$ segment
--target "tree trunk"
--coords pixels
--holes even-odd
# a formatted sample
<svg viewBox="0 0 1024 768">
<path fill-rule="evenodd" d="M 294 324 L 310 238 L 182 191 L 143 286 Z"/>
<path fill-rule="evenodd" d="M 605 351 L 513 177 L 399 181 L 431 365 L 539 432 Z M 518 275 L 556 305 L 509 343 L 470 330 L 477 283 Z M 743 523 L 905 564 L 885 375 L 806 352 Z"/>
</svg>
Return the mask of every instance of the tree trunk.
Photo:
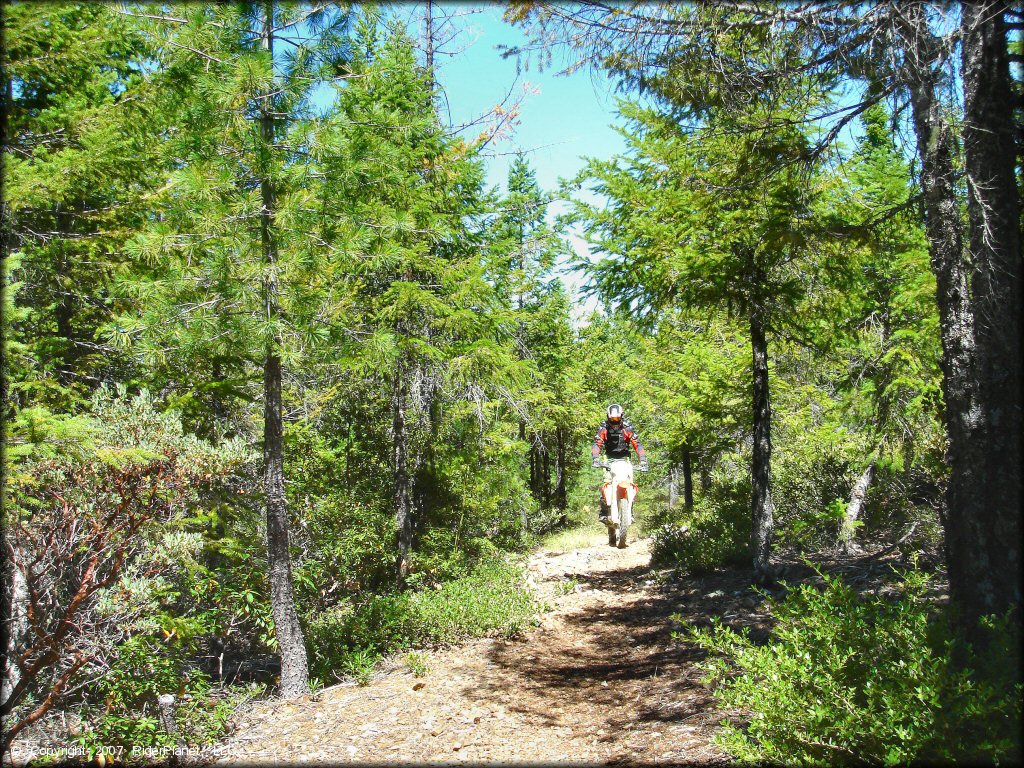
<svg viewBox="0 0 1024 768">
<path fill-rule="evenodd" d="M 437 488 L 436 452 L 435 447 L 439 442 L 439 431 L 441 420 L 439 389 L 434 375 L 424 364 L 413 377 L 421 382 L 419 393 L 423 409 L 418 415 L 424 437 L 422 441 L 418 440 L 412 452 L 413 459 L 410 463 L 410 469 L 414 479 L 413 483 L 415 504 L 412 525 L 412 540 L 431 517 L 435 504 Z M 428 328 L 425 336 L 429 339 L 431 334 Z"/>
<path fill-rule="evenodd" d="M 394 504 L 398 553 L 396 567 L 398 583 L 402 582 L 408 573 L 409 561 L 412 545 L 412 525 L 413 479 L 409 465 L 407 411 L 407 386 L 405 366 L 399 363 L 394 376 L 392 394 Z"/>
<path fill-rule="evenodd" d="M 752 493 L 752 526 L 751 541 L 755 578 L 760 581 L 770 578 L 769 563 L 773 530 L 773 505 L 770 491 L 771 469 L 771 414 L 769 390 L 768 350 L 763 309 L 756 298 L 752 301 L 750 313 L 750 327 L 752 350 L 753 408 L 753 439 L 751 469 Z M 758 285 L 756 274 L 753 285 Z"/>
<path fill-rule="evenodd" d="M 971 282 L 979 420 L 972 436 L 980 445 L 984 456 L 974 471 L 977 484 L 963 495 L 969 505 L 949 510 L 950 597 L 958 604 L 964 628 L 971 637 L 981 615 L 1003 612 L 1021 603 L 1021 525 L 1024 424 L 1022 420 L 1022 316 L 1022 267 L 1019 200 L 1015 172 L 1016 142 L 1005 23 L 1006 2 L 990 1 L 962 4 L 964 113 L 963 146 L 968 195 L 969 243 L 972 269 Z"/>
<path fill-rule="evenodd" d="M 280 338 L 275 331 L 275 337 L 267 349 L 264 366 L 264 449 L 268 555 L 272 610 L 281 658 L 281 694 L 287 698 L 308 693 L 308 667 L 303 635 L 294 603 L 289 546 L 288 518 L 283 465 L 282 372 L 279 352 Z M 264 283 L 266 322 L 276 323 L 278 315 L 278 287 L 275 272 L 277 254 L 272 229 L 276 203 L 274 190 L 267 176 L 269 157 L 274 139 L 273 100 L 269 94 L 261 99 L 261 129 L 264 153 L 261 183 L 261 245 L 267 273 Z M 273 30 L 274 2 L 265 2 L 261 45 L 273 56 Z"/>
<path fill-rule="evenodd" d="M 550 452 L 544 447 L 542 454 L 541 491 L 542 504 L 546 508 L 551 506 L 551 479 Z"/>
<path fill-rule="evenodd" d="M 56 326 L 56 335 L 61 339 L 58 355 L 60 362 L 57 369 L 57 379 L 64 386 L 70 386 L 75 380 L 75 366 L 79 356 L 74 329 L 75 309 L 74 304 L 77 300 L 71 294 L 71 288 L 67 286 L 59 286 L 60 295 L 58 304 L 54 309 L 54 318 Z M 58 203 L 55 213 L 56 227 L 62 238 L 72 237 L 74 229 L 74 216 Z M 54 267 L 58 275 L 69 272 L 68 254 L 63 252 Z"/>
<path fill-rule="evenodd" d="M 564 512 L 567 506 L 566 491 L 566 431 L 564 427 L 559 427 L 556 431 L 557 448 L 556 461 L 556 471 L 555 504 L 559 510 Z"/>
<path fill-rule="evenodd" d="M 922 171 L 926 224 L 935 279 L 942 344 L 942 387 L 948 443 L 945 457 L 950 469 L 943 522 L 950 597 L 963 638 L 978 640 L 977 616 L 1020 601 L 1019 495 L 1020 481 L 1020 251 L 1009 255 L 1005 218 L 1016 203 L 986 199 L 1008 194 L 992 154 L 1006 153 L 1005 161 L 1013 163 L 1014 150 L 999 146 L 1010 126 L 987 125 L 999 107 L 987 102 L 1000 91 L 991 81 L 999 77 L 992 66 L 993 46 L 1006 44 L 977 15 L 974 5 L 965 4 L 965 126 L 965 160 L 971 187 L 972 251 L 977 249 L 974 291 L 981 300 L 972 305 L 962 236 L 963 226 L 955 195 L 951 130 L 940 110 L 935 72 L 930 68 L 939 48 L 920 6 L 910 6 L 907 75 Z M 995 437 L 997 447 L 1016 463 L 1010 468 L 986 449 L 986 440 Z M 1016 377 L 1016 391 L 999 396 L 985 378 L 996 376 L 1008 389 Z M 1016 336 L 1017 344 L 1000 351 L 1009 357 L 1005 363 L 991 356 Z M 999 481 L 988 469 L 989 460 L 1008 477 Z M 1001 412 L 1016 398 L 1017 414 Z M 982 333 L 984 352 L 978 351 L 976 333 Z M 1014 308 L 994 306 L 993 300 L 1010 302 Z M 985 185 L 996 185 L 988 197 Z M 1008 268 L 1007 275 L 991 273 Z"/>
<path fill-rule="evenodd" d="M 861 518 L 868 490 L 873 480 L 876 462 L 873 458 L 853 486 L 842 523 L 841 523 L 839 539 L 841 548 L 844 554 L 853 555 L 859 548 L 854 540 L 855 536 L 856 522 Z"/>
<path fill-rule="evenodd" d="M 280 357 L 272 352 L 267 354 L 264 369 L 264 387 L 265 395 L 264 428 L 265 491 L 267 512 L 267 539 L 272 609 L 281 657 L 281 694 L 288 698 L 308 693 L 308 667 L 303 635 L 294 603 L 289 546 L 288 518 L 283 466 L 282 377 Z"/>
<path fill-rule="evenodd" d="M 539 491 L 540 459 L 539 450 L 535 444 L 531 446 L 531 494 L 539 503 L 540 497 Z"/>
<path fill-rule="evenodd" d="M 684 506 L 687 511 L 691 511 L 693 507 L 693 487 L 691 457 L 691 452 L 689 446 L 685 445 L 683 449 L 682 462 L 684 501 Z"/>
<path fill-rule="evenodd" d="M 524 534 L 528 531 L 529 521 L 527 505 L 524 499 L 520 504 L 521 527 Z M 533 461 L 533 449 L 531 444 L 528 454 L 528 459 L 530 471 L 530 479 L 529 488 L 532 495 L 534 476 Z M 526 424 L 522 419 L 519 423 L 519 441 L 525 441 L 526 437 Z"/>
<path fill-rule="evenodd" d="M 668 507 L 670 511 L 674 509 L 678 502 L 678 481 L 679 467 L 673 466 L 669 469 L 668 476 Z"/>
<path fill-rule="evenodd" d="M 429 80 L 429 86 L 432 92 L 435 85 L 434 53 L 433 6 L 432 0 L 426 0 L 425 7 L 425 59 L 426 69 Z"/>
<path fill-rule="evenodd" d="M 5 705 L 21 679 L 21 670 L 13 661 L 22 647 L 22 642 L 28 630 L 29 590 L 23 573 L 17 564 L 16 550 L 12 541 L 3 541 L 3 566 L 6 582 L 3 587 L 2 620 L 3 624 L 2 641 L 4 652 L 2 675 L 0 682 L 0 705 Z"/>
</svg>

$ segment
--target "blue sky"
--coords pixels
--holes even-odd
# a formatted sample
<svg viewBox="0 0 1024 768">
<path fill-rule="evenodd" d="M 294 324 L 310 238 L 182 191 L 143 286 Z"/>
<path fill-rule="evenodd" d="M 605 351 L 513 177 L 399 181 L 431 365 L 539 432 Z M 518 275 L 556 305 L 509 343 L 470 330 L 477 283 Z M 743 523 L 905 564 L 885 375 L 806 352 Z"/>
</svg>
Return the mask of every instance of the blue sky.
<svg viewBox="0 0 1024 768">
<path fill-rule="evenodd" d="M 503 7 L 496 3 L 448 2 L 435 15 L 435 28 L 448 15 L 447 29 L 463 31 L 435 57 L 438 81 L 444 92 L 452 126 L 478 121 L 511 94 L 509 101 L 519 102 L 519 119 L 510 131 L 490 143 L 485 151 L 489 185 L 505 187 L 508 168 L 516 152 L 523 150 L 536 173 L 539 185 L 546 191 L 556 192 L 560 178 L 572 178 L 585 164 L 584 156 L 607 158 L 626 149 L 621 136 L 611 127 L 616 118 L 616 99 L 610 79 L 585 69 L 568 76 L 558 75 L 559 62 L 556 57 L 551 68 L 539 71 L 536 60 L 530 60 L 518 75 L 516 60 L 502 58 L 497 46 L 524 42 L 523 31 L 501 20 Z M 401 9 L 409 20 L 412 34 L 422 35 L 422 3 L 409 3 Z M 560 275 L 569 292 L 577 296 L 583 276 L 563 268 Z M 580 319 L 594 309 L 596 302 L 580 300 L 576 315 Z M 569 243 L 580 255 L 590 253 L 581 237 L 572 236 Z M 566 204 L 556 201 L 550 206 L 549 219 L 566 209 Z M 467 137 L 478 135 L 485 127 L 479 123 L 464 130 Z"/>
<path fill-rule="evenodd" d="M 442 12 L 455 17 L 450 25 L 464 28 L 460 38 L 449 44 L 450 54 L 436 56 L 439 83 L 444 88 L 453 126 L 477 119 L 497 106 L 511 90 L 514 97 L 522 97 L 519 122 L 510 136 L 502 138 L 489 147 L 496 154 L 488 159 L 488 179 L 491 184 L 504 183 L 512 153 L 518 150 L 526 151 L 543 189 L 555 189 L 560 176 L 573 176 L 583 164 L 580 155 L 607 157 L 625 148 L 621 139 L 612 129 L 616 101 L 608 78 L 582 70 L 570 76 L 558 76 L 556 67 L 540 72 L 535 61 L 528 62 L 529 69 L 517 75 L 515 59 L 502 59 L 496 46 L 524 42 L 521 30 L 501 20 L 502 6 L 495 3 L 444 3 Z M 420 4 L 409 4 L 410 13 L 422 13 Z M 475 135 L 481 128 L 477 126 L 466 132 Z"/>
<path fill-rule="evenodd" d="M 504 188 L 509 167 L 517 152 L 524 152 L 536 174 L 538 183 L 545 192 L 557 193 L 560 178 L 572 178 L 585 164 L 584 156 L 606 159 L 626 149 L 622 137 L 611 127 L 616 117 L 616 100 L 611 79 L 584 69 L 567 76 L 558 75 L 560 61 L 556 58 L 551 68 L 539 71 L 536 60 L 527 61 L 519 72 L 514 58 L 503 59 L 497 46 L 526 42 L 522 30 L 502 20 L 503 2 L 434 2 L 434 37 L 442 41 L 435 56 L 435 73 L 442 92 L 441 115 L 452 127 L 467 126 L 460 132 L 468 139 L 476 138 L 493 120 L 494 107 L 517 105 L 518 119 L 483 149 L 488 185 Z M 421 44 L 424 38 L 424 2 L 393 2 L 388 13 L 405 23 L 410 35 Z M 559 276 L 578 304 L 573 316 L 582 321 L 596 306 L 596 300 L 583 300 L 579 293 L 582 275 L 560 264 Z M 569 243 L 578 254 L 590 256 L 584 239 L 571 233 Z M 332 90 L 326 87 L 312 99 L 322 109 L 326 108 Z M 548 208 L 549 222 L 569 206 L 556 199 Z M 597 202 L 593 194 L 584 190 L 579 196 L 589 202 Z"/>
</svg>

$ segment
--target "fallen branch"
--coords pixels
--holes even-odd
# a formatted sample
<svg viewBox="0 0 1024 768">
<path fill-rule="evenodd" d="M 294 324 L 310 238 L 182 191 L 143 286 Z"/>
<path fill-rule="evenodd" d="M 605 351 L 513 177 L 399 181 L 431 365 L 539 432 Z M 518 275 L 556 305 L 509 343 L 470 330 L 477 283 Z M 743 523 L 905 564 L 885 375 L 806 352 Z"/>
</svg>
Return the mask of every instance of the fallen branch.
<svg viewBox="0 0 1024 768">
<path fill-rule="evenodd" d="M 919 521 L 915 521 L 910 527 L 898 540 L 879 551 L 869 555 L 864 559 L 876 559 L 890 553 L 898 548 L 909 539 L 916 529 Z"/>
</svg>

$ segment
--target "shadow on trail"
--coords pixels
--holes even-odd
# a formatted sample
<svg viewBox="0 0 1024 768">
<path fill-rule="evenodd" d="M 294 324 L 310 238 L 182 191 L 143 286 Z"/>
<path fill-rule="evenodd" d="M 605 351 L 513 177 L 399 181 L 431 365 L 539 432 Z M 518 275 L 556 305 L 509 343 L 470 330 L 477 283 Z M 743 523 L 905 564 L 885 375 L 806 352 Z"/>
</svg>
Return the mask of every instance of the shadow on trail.
<svg viewBox="0 0 1024 768">
<path fill-rule="evenodd" d="M 610 730 L 602 742 L 628 737 L 617 730 L 629 723 L 649 722 L 678 723 L 713 711 L 710 693 L 699 684 L 701 673 L 693 664 L 705 656 L 703 651 L 671 639 L 671 614 L 688 610 L 677 590 L 662 589 L 650 582 L 653 578 L 649 565 L 575 574 L 576 583 L 583 587 L 584 605 L 560 616 L 552 631 L 535 630 L 525 641 L 494 644 L 488 658 L 500 671 L 495 680 L 515 681 L 515 685 L 487 685 L 468 693 L 481 701 L 499 702 L 536 722 L 558 727 L 571 722 L 588 723 Z"/>
</svg>

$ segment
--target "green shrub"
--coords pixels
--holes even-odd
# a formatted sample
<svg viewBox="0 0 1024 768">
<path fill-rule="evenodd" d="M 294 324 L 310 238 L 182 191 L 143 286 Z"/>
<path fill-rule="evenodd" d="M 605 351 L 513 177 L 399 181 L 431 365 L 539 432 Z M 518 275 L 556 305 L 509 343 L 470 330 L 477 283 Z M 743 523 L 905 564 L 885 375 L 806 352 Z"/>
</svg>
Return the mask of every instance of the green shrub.
<svg viewBox="0 0 1024 768">
<path fill-rule="evenodd" d="M 1014 680 L 1005 668 L 981 677 L 954 669 L 948 617 L 926 600 L 927 576 L 911 570 L 894 599 L 861 595 L 836 578 L 824 577 L 824 588 L 802 585 L 784 600 L 768 602 L 777 620 L 772 641 L 764 645 L 717 623 L 711 630 L 688 628 L 685 637 L 715 654 L 706 664 L 707 678 L 723 707 L 748 713 L 749 720 L 743 726 L 725 725 L 718 742 L 741 761 L 810 764 L 852 763 L 895 764 L 957 760 L 1011 762 L 1019 756 L 1020 684 L 978 681 Z M 1005 622 L 993 622 L 993 636 L 997 641 L 989 658 L 1013 658 Z"/>
<path fill-rule="evenodd" d="M 360 686 L 367 686 L 373 671 L 381 656 L 369 648 L 356 648 L 346 651 L 343 655 L 341 661 L 341 668 L 344 673 L 352 678 Z"/>
<path fill-rule="evenodd" d="M 443 584 L 439 589 L 419 591 L 411 596 L 414 640 L 434 644 L 452 643 L 464 638 L 495 633 L 513 634 L 533 616 L 536 610 L 534 598 L 525 585 L 521 565 L 498 557 L 483 564 L 466 577 Z"/>
<path fill-rule="evenodd" d="M 748 562 L 751 525 L 748 504 L 734 499 L 716 506 L 713 501 L 701 500 L 684 524 L 666 524 L 654 532 L 651 549 L 652 565 L 677 567 L 691 573 L 701 573 L 711 571 L 719 567 L 742 564 Z"/>
<path fill-rule="evenodd" d="M 82 727 L 72 739 L 91 758 L 105 749 L 116 748 L 126 757 L 137 751 L 175 747 L 175 741 L 167 734 L 159 715 L 155 698 L 151 698 L 138 709 L 130 709 L 114 704 L 102 712 L 97 708 L 82 711 Z M 213 691 L 203 678 L 195 677 L 190 681 L 183 695 L 179 695 L 175 708 L 175 720 L 181 739 L 191 747 L 207 745 L 215 742 L 225 734 L 229 720 L 242 701 L 260 694 L 260 687 L 235 687 Z"/>
<path fill-rule="evenodd" d="M 91 414 L 78 416 L 63 425 L 35 414 L 19 427 L 22 452 L 17 456 L 3 522 L 23 565 L 21 570 L 34 597 L 27 632 L 17 641 L 26 648 L 26 687 L 8 703 L 12 707 L 5 739 L 26 724 L 28 702 L 17 700 L 22 695 L 43 706 L 74 707 L 83 719 L 82 745 L 161 746 L 164 732 L 156 727 L 157 694 L 183 691 L 191 696 L 205 696 L 206 681 L 190 671 L 199 640 L 209 635 L 216 620 L 212 605 L 195 600 L 197 584 L 208 580 L 199 559 L 205 540 L 189 528 L 198 519 L 215 514 L 233 484 L 242 480 L 252 455 L 241 440 L 209 442 L 184 433 L 177 413 L 161 410 L 146 390 L 131 398 L 121 386 L 115 392 L 102 387 L 93 397 Z M 89 662 L 71 667 L 78 653 Z M 67 623 L 68 610 L 76 621 Z"/>
<path fill-rule="evenodd" d="M 128 753 L 133 748 L 157 748 L 175 746 L 161 722 L 157 700 L 159 695 L 169 693 L 176 694 L 175 719 L 181 737 L 191 746 L 211 743 L 223 734 L 230 716 L 241 700 L 257 693 L 254 689 L 240 687 L 214 690 L 205 674 L 184 665 L 183 658 L 189 655 L 189 649 L 180 643 L 138 634 L 118 647 L 105 675 L 98 680 L 90 696 L 83 701 L 80 712 L 83 727 L 75 740 L 92 756 L 102 747 L 121 747 Z"/>
<path fill-rule="evenodd" d="M 772 497 L 775 507 L 775 535 L 778 541 L 795 546 L 799 551 L 812 551 L 835 542 L 850 490 L 858 472 L 851 436 L 843 437 L 843 430 L 817 428 L 790 435 L 788 441 L 779 436 L 779 447 L 772 459 Z"/>
<path fill-rule="evenodd" d="M 522 565 L 498 557 L 478 565 L 470 574 L 455 580 L 411 592 L 373 595 L 360 604 L 346 603 L 314 616 L 308 622 L 307 636 L 314 675 L 327 680 L 333 671 L 345 668 L 346 661 L 354 649 L 364 649 L 381 654 L 427 645 L 449 644 L 465 638 L 493 634 L 515 634 L 536 614 L 536 603 L 524 584 Z"/>
<path fill-rule="evenodd" d="M 415 677 L 422 677 L 429 673 L 430 669 L 429 663 L 425 654 L 418 651 L 411 651 L 405 655 L 405 664 Z"/>
</svg>

